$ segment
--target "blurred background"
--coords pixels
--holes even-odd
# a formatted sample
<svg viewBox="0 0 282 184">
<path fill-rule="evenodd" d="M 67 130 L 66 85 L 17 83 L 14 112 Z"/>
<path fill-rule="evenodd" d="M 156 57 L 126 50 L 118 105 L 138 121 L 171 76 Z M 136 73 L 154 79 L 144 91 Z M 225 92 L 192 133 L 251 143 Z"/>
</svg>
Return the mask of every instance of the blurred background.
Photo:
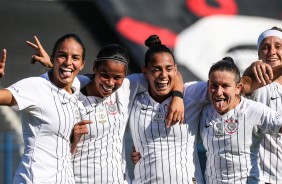
<svg viewBox="0 0 282 184">
<path fill-rule="evenodd" d="M 81 73 L 91 73 L 93 62 L 100 48 L 106 44 L 117 43 L 126 47 L 130 53 L 131 61 L 129 68 L 129 73 L 140 72 L 146 50 L 143 42 L 150 34 L 157 34 L 165 44 L 173 50 L 176 61 L 185 81 L 202 80 L 207 80 L 207 73 L 212 64 L 226 56 L 232 56 L 242 72 L 251 62 L 257 60 L 256 41 L 260 33 L 266 29 L 276 26 L 282 28 L 282 0 L 276 0 L 170 0 L 62 0 L 0 0 L 0 49 L 6 48 L 8 52 L 5 77 L 1 81 L 1 86 L 6 87 L 23 78 L 42 74 L 46 70 L 36 62 L 35 66 L 30 64 L 30 59 L 34 51 L 25 44 L 25 40 L 34 41 L 33 36 L 37 35 L 46 50 L 50 53 L 56 40 L 61 36 L 67 33 L 76 33 L 81 37 L 86 46 L 86 66 Z M 7 107 L 0 107 L 0 183 L 7 184 L 11 183 L 23 149 L 22 144 L 21 122 L 16 112 Z M 126 134 L 127 150 L 131 148 L 130 136 Z M 201 146 L 199 146 L 199 154 L 204 154 Z M 128 167 L 132 167 L 130 160 Z M 205 157 L 201 157 L 203 163 Z"/>
</svg>

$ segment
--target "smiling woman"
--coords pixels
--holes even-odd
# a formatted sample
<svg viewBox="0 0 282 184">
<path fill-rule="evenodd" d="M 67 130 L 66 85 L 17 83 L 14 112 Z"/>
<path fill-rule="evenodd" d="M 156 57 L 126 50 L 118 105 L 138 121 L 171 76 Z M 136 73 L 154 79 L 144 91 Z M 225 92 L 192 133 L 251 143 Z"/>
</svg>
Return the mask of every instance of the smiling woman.
<svg viewBox="0 0 282 184">
<path fill-rule="evenodd" d="M 226 57 L 216 63 L 210 68 L 208 85 L 211 104 L 204 107 L 201 115 L 200 126 L 200 133 L 204 146 L 207 151 L 206 173 L 205 174 L 207 183 L 258 183 L 262 179 L 259 171 L 259 163 L 258 154 L 261 141 L 266 133 L 277 137 L 282 125 L 282 118 L 280 114 L 261 103 L 250 100 L 240 96 L 243 85 L 240 82 L 240 73 L 232 58 Z"/>
<path fill-rule="evenodd" d="M 78 101 L 78 95 L 80 86 L 76 76 L 84 65 L 84 48 L 83 44 L 78 36 L 73 34 L 67 34 L 62 37 L 56 42 L 51 59 L 53 65 L 53 69 L 41 76 L 27 78 L 17 82 L 6 89 L 0 89 L 0 104 L 10 106 L 20 112 L 22 118 L 23 136 L 25 147 L 22 159 L 19 165 L 14 178 L 14 183 L 74 183 L 74 177 L 71 163 L 70 144 L 69 138 L 71 134 L 74 124 L 82 120 L 83 108 L 82 103 Z M 1 63 L 5 63 L 5 56 L 3 58 Z"/>
</svg>

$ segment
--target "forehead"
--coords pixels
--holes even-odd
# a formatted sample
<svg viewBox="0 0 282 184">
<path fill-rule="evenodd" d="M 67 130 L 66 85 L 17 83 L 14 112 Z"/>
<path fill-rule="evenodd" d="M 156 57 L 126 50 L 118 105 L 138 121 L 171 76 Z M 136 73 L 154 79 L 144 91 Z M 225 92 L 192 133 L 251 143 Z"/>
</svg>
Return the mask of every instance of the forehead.
<svg viewBox="0 0 282 184">
<path fill-rule="evenodd" d="M 102 72 L 114 74 L 119 74 L 123 73 L 122 74 L 126 73 L 127 65 L 119 61 L 113 60 L 106 60 L 102 61 L 97 61 L 100 62 L 97 69 L 98 72 Z"/>
<path fill-rule="evenodd" d="M 282 43 L 282 39 L 276 36 L 269 36 L 265 38 L 264 38 L 262 42 L 261 41 L 261 45 L 265 44 L 274 43 Z"/>
<path fill-rule="evenodd" d="M 80 43 L 79 43 L 75 40 L 73 38 L 70 38 L 66 39 L 59 44 L 57 50 L 58 51 L 67 50 L 71 50 L 79 52 L 81 52 L 82 54 L 83 50 L 83 49 Z"/>
<path fill-rule="evenodd" d="M 218 71 L 214 71 L 210 73 L 209 77 L 209 81 L 214 82 L 212 83 L 223 82 L 228 82 L 235 81 L 235 74 L 231 72 L 224 70 L 225 71 L 216 70 Z"/>
<path fill-rule="evenodd" d="M 149 64 L 153 65 L 151 66 L 160 65 L 174 65 L 174 61 L 172 56 L 171 55 L 171 54 L 163 52 L 164 53 L 156 53 L 152 56 Z"/>
</svg>

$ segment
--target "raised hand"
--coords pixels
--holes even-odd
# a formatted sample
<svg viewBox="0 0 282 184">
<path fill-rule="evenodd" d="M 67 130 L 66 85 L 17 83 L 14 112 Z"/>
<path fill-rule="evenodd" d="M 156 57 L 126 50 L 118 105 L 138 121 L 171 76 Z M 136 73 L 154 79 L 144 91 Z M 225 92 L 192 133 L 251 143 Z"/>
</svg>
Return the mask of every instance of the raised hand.
<svg viewBox="0 0 282 184">
<path fill-rule="evenodd" d="M 7 53 L 6 49 L 3 49 L 1 58 L 0 63 L 0 78 L 2 78 L 3 77 L 5 73 L 5 69 L 6 57 Z"/>
<path fill-rule="evenodd" d="M 35 35 L 34 38 L 36 42 L 36 44 L 33 43 L 29 41 L 26 41 L 27 46 L 28 45 L 36 51 L 36 54 L 32 55 L 31 60 L 31 64 L 36 64 L 34 63 L 38 62 L 44 66 L 50 68 L 54 67 L 53 66 L 50 60 L 50 58 L 49 56 L 42 46 L 39 40 Z"/>
</svg>

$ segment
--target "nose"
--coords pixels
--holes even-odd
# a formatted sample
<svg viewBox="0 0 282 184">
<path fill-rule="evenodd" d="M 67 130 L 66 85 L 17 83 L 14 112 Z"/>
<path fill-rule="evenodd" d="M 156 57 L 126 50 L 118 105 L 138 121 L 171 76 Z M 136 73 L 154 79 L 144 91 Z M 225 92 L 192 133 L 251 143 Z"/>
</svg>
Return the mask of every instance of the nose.
<svg viewBox="0 0 282 184">
<path fill-rule="evenodd" d="M 110 87 L 113 86 L 114 86 L 115 82 L 113 78 L 109 78 L 107 81 L 107 83 Z"/>
<path fill-rule="evenodd" d="M 275 46 L 271 45 L 273 46 L 269 47 L 269 52 L 268 53 L 269 55 L 273 55 L 276 54 L 276 50 Z"/>
<path fill-rule="evenodd" d="M 221 96 L 223 93 L 223 89 L 220 85 L 216 90 L 215 92 L 217 96 Z"/>
<path fill-rule="evenodd" d="M 66 66 L 67 65 L 71 65 L 72 61 L 72 58 L 71 57 L 67 57 L 65 61 Z"/>
<path fill-rule="evenodd" d="M 161 75 L 164 79 L 165 78 L 168 76 L 168 72 L 165 70 L 164 69 L 161 73 Z"/>
</svg>

